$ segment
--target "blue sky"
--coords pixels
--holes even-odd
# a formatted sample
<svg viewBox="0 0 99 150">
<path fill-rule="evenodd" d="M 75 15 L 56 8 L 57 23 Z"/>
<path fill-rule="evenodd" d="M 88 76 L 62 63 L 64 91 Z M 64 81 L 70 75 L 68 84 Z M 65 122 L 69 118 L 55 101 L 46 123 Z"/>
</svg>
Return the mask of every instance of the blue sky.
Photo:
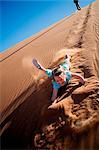
<svg viewBox="0 0 99 150">
<path fill-rule="evenodd" d="M 73 2 L 73 0 L 16 0 L 18 1 L 14 0 L 0 0 L 0 11 L 1 9 L 0 16 L 0 36 L 0 52 L 1 52 L 11 47 L 21 41 L 46 28 L 56 22 L 60 20 L 66 16 L 68 16 L 72 13 L 76 11 L 76 8 Z M 83 7 L 96 0 L 79 0 L 80 6 Z"/>
</svg>

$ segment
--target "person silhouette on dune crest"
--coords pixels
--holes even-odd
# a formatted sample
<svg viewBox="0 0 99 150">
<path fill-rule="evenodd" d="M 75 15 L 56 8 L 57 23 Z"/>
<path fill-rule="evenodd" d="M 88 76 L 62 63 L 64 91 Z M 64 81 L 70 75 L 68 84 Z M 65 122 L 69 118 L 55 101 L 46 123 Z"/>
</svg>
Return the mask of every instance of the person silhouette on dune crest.
<svg viewBox="0 0 99 150">
<path fill-rule="evenodd" d="M 74 2 L 78 10 L 81 10 L 81 8 L 79 4 L 78 0 L 74 0 Z"/>
<path fill-rule="evenodd" d="M 83 84 L 85 83 L 85 79 L 80 74 L 71 72 L 70 69 L 70 59 L 69 55 L 66 54 L 63 64 L 62 62 L 57 68 L 53 69 L 54 70 L 44 68 L 36 59 L 33 59 L 33 63 L 37 68 L 41 70 L 45 73 L 46 73 L 47 76 L 52 78 L 53 91 L 51 99 L 52 103 L 56 101 L 55 100 L 57 97 L 58 92 L 59 88 L 63 86 L 68 84 L 71 79 L 74 78 L 79 79 L 79 81 L 82 85 Z"/>
</svg>

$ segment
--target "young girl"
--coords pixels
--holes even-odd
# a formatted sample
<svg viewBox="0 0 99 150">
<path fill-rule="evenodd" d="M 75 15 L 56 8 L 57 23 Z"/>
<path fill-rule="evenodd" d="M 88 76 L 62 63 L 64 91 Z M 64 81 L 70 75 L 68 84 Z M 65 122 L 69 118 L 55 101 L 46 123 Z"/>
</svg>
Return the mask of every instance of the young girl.
<svg viewBox="0 0 99 150">
<path fill-rule="evenodd" d="M 36 59 L 33 59 L 33 63 L 37 68 L 41 70 L 49 76 L 47 77 L 52 77 L 53 92 L 52 94 L 51 101 L 54 102 L 57 97 L 57 94 L 60 87 L 63 86 L 68 83 L 71 79 L 71 78 L 75 78 L 80 80 L 78 81 L 82 84 L 86 83 L 85 82 L 84 78 L 80 75 L 78 73 L 74 73 L 70 71 L 70 57 L 67 55 L 66 54 L 64 62 L 59 65 L 59 67 L 53 70 L 49 69 L 46 69 L 42 66 L 41 65 Z"/>
</svg>

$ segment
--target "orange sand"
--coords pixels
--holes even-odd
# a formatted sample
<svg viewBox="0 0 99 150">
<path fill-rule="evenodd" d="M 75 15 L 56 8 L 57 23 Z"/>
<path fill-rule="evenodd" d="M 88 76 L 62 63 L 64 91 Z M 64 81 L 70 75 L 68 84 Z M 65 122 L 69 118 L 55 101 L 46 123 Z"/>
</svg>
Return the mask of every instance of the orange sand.
<svg viewBox="0 0 99 150">
<path fill-rule="evenodd" d="M 10 148 L 35 148 L 35 147 L 44 149 L 45 148 L 54 149 L 52 148 L 61 149 L 99 149 L 99 138 L 99 116 L 98 118 L 99 110 L 99 100 L 98 96 L 99 88 L 99 24 L 99 2 L 97 1 L 84 8 L 80 11 L 71 15 L 71 16 L 63 19 L 48 28 L 29 38 L 17 44 L 3 53 L 2 54 L 0 67 L 1 73 L 1 127 L 2 143 L 3 147 Z M 52 90 L 51 81 L 49 78 L 40 71 L 37 70 L 32 64 L 32 59 L 34 58 L 38 59 L 43 66 L 47 68 L 52 68 L 60 62 L 60 58 L 66 54 L 64 53 L 69 53 L 71 56 L 71 71 L 80 73 L 82 75 L 86 78 L 86 84 L 80 87 L 78 84 L 78 81 L 73 80 L 67 87 L 63 93 L 62 90 L 58 98 L 59 102 L 54 105 L 51 105 L 50 100 Z M 41 131 L 44 135 L 42 140 Z"/>
</svg>

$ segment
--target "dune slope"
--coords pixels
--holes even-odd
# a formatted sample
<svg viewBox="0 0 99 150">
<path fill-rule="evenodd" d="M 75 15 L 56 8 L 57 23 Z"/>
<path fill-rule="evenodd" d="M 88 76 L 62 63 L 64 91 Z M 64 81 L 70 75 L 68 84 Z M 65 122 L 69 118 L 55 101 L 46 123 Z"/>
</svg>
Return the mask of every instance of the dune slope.
<svg viewBox="0 0 99 150">
<path fill-rule="evenodd" d="M 2 148 L 23 148 L 52 149 L 56 148 L 57 149 L 99 149 L 99 116 L 98 118 L 99 110 L 99 18 L 99 12 L 98 8 L 99 6 L 99 2 L 97 1 L 77 12 L 73 14 L 69 17 L 61 20 L 55 24 L 35 35 L 19 43 L 13 47 L 2 53 L 2 57 L 0 67 L 2 71 L 1 77 L 2 81 L 1 83 L 2 87 L 1 92 L 1 133 L 2 141 L 1 139 Z M 69 84 L 65 89 L 61 89 L 58 96 L 58 102 L 52 106 L 50 101 L 52 89 L 51 80 L 45 75 L 40 71 L 37 70 L 32 64 L 32 59 L 37 58 L 44 67 L 48 68 L 52 68 L 60 63 L 60 58 L 68 52 L 71 56 L 71 71 L 79 73 L 84 76 L 86 80 L 85 85 L 81 86 L 78 81 L 72 80 Z"/>
</svg>

